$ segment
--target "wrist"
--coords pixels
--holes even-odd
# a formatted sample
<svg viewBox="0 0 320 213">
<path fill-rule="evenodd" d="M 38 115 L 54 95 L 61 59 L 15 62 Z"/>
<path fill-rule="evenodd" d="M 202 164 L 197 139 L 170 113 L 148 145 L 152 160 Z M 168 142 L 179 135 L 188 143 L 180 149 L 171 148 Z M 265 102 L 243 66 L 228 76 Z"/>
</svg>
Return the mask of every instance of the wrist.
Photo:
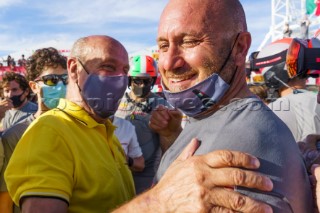
<svg viewBox="0 0 320 213">
<path fill-rule="evenodd" d="M 132 167 L 134 162 L 133 158 L 129 157 L 128 158 L 127 162 L 129 167 Z"/>
</svg>

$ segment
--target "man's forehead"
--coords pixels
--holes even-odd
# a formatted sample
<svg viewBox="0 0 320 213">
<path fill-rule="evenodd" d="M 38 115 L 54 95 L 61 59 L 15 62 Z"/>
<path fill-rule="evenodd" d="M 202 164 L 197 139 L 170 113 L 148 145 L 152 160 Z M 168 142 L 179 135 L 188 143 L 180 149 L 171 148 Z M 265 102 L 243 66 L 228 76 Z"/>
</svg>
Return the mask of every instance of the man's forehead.
<svg viewBox="0 0 320 213">
<path fill-rule="evenodd" d="M 20 87 L 19 83 L 14 80 L 12 81 L 11 81 L 4 85 L 3 88 L 9 89 L 18 88 Z"/>
</svg>

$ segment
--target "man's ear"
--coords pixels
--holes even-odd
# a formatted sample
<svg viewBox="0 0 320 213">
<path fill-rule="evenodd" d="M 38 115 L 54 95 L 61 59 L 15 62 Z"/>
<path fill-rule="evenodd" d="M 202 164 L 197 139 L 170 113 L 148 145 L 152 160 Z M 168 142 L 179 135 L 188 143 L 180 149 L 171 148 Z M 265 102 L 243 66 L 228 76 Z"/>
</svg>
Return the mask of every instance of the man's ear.
<svg viewBox="0 0 320 213">
<path fill-rule="evenodd" d="M 78 71 L 77 66 L 78 66 L 77 59 L 73 57 L 69 57 L 71 58 L 68 58 L 67 63 L 68 76 L 69 80 L 72 80 L 74 82 L 78 82 L 78 74 L 77 69 Z"/>
<path fill-rule="evenodd" d="M 29 81 L 29 86 L 31 89 L 33 93 L 37 94 L 41 88 L 40 87 L 37 83 L 33 81 Z"/>
<path fill-rule="evenodd" d="M 236 43 L 235 64 L 238 66 L 242 66 L 244 61 L 246 60 L 246 57 L 249 49 L 251 45 L 251 34 L 248 32 L 241 32 L 239 36 L 237 44 Z"/>
</svg>

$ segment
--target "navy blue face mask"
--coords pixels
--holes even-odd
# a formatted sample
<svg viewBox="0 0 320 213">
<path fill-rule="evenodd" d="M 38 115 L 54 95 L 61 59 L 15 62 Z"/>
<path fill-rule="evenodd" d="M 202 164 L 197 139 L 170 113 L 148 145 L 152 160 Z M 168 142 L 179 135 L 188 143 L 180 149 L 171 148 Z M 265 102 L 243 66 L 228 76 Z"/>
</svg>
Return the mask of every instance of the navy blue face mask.
<svg viewBox="0 0 320 213">
<path fill-rule="evenodd" d="M 104 119 L 109 117 L 115 114 L 115 113 L 118 108 L 120 101 L 123 96 L 128 84 L 128 78 L 126 75 L 110 76 L 105 76 L 93 74 L 88 72 L 80 60 L 78 59 L 79 63 L 80 63 L 84 70 L 88 75 L 88 77 L 84 83 L 83 89 L 81 90 L 78 84 L 79 89 L 84 100 L 88 105 L 94 112 L 96 114 L 100 117 Z"/>
<path fill-rule="evenodd" d="M 86 102 L 95 113 L 102 118 L 107 118 L 115 113 L 119 105 L 120 101 L 123 96 L 125 91 L 128 84 L 128 77 L 124 75 L 120 76 L 102 76 L 93 74 L 89 74 L 89 75 L 81 91 L 82 96 Z"/>
<path fill-rule="evenodd" d="M 9 98 L 12 100 L 13 107 L 16 108 L 21 106 L 25 99 L 21 100 L 21 98 L 24 93 L 23 91 L 20 95 L 16 95 Z"/>
</svg>

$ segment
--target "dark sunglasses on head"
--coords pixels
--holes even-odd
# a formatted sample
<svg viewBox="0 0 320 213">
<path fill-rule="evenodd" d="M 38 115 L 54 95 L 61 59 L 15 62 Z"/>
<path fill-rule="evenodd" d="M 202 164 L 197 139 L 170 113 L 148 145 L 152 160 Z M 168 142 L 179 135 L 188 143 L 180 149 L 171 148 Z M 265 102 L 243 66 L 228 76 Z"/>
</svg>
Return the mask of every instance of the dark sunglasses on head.
<svg viewBox="0 0 320 213">
<path fill-rule="evenodd" d="M 58 74 L 50 74 L 48 75 L 42 76 L 35 79 L 36 83 L 38 81 L 42 81 L 45 85 L 52 86 L 53 86 L 57 85 L 60 80 L 62 81 L 65 86 L 68 82 L 68 74 L 56 75 Z"/>
<path fill-rule="evenodd" d="M 320 73 L 320 48 L 314 48 L 312 42 L 313 44 L 313 39 L 307 40 L 301 40 L 296 38 L 292 40 L 292 41 L 287 52 L 286 61 L 289 77 L 292 78 L 298 76 L 305 76 L 305 75 L 313 77 L 318 77 Z M 308 44 L 303 44 L 303 42 L 307 43 Z M 305 46 L 307 45 L 308 47 Z"/>
<path fill-rule="evenodd" d="M 153 81 L 153 79 L 149 78 L 151 79 L 141 79 L 137 78 L 139 79 L 132 79 L 133 83 L 137 85 L 142 85 L 140 84 L 148 85 L 152 83 Z"/>
</svg>

